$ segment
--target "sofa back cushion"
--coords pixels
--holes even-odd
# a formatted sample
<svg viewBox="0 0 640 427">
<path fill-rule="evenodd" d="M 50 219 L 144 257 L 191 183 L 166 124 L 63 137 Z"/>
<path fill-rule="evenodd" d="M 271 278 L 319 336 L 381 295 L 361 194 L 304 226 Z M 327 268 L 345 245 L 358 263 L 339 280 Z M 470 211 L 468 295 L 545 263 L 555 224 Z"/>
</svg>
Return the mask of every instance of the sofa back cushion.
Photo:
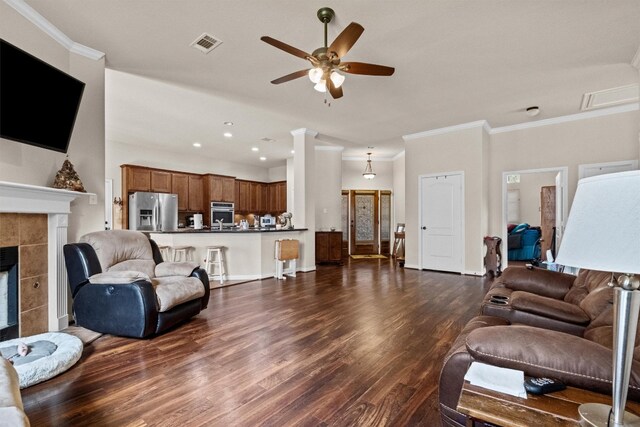
<svg viewBox="0 0 640 427">
<path fill-rule="evenodd" d="M 581 270 L 572 287 L 563 299 L 567 302 L 577 305 L 588 314 L 589 318 L 593 320 L 599 316 L 613 301 L 613 290 L 609 285 L 612 276 L 611 272 L 607 272 L 592 270 Z"/>
<path fill-rule="evenodd" d="M 121 271 L 125 270 L 142 272 L 146 274 L 150 277 L 154 277 L 155 263 L 153 256 L 151 245 L 147 237 L 140 232 L 128 230 L 111 230 L 90 233 L 85 235 L 80 238 L 80 242 L 87 243 L 91 245 L 95 251 L 102 268 L 102 272 L 113 271 Z"/>
</svg>

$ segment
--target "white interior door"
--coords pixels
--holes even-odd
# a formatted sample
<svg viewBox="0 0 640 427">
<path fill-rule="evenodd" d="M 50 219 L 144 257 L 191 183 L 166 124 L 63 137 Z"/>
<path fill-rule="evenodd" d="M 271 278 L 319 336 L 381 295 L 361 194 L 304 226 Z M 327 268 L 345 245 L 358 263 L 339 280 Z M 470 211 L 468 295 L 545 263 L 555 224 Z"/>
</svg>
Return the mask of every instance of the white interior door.
<svg viewBox="0 0 640 427">
<path fill-rule="evenodd" d="M 113 179 L 106 179 L 105 182 L 105 230 L 109 230 L 113 229 Z"/>
<path fill-rule="evenodd" d="M 421 178 L 421 263 L 423 269 L 439 270 L 462 273 L 463 269 L 462 218 L 463 201 L 462 186 L 463 174 L 454 174 Z"/>
<path fill-rule="evenodd" d="M 514 189 L 512 190 L 508 190 L 507 197 L 507 222 L 516 224 L 520 223 L 520 189 Z"/>
</svg>

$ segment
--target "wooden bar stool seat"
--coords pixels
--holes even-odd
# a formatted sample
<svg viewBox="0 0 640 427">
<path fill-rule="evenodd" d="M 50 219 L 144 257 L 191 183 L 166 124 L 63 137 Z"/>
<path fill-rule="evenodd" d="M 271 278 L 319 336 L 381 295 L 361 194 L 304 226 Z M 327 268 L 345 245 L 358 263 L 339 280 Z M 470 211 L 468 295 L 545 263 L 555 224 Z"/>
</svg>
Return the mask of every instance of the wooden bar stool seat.
<svg viewBox="0 0 640 427">
<path fill-rule="evenodd" d="M 174 246 L 170 248 L 173 254 L 173 262 L 184 261 L 193 261 L 193 253 L 196 249 L 192 246 L 185 245 L 183 246 Z"/>
<path fill-rule="evenodd" d="M 222 285 L 224 281 L 224 277 L 226 273 L 225 268 L 224 250 L 227 248 L 223 246 L 207 246 L 206 248 L 207 252 L 205 269 L 212 279 L 216 274 L 215 269 L 218 268 L 219 283 Z"/>
<path fill-rule="evenodd" d="M 158 248 L 162 257 L 163 261 L 168 261 L 172 260 L 171 255 L 171 247 L 166 245 L 159 245 Z"/>
</svg>

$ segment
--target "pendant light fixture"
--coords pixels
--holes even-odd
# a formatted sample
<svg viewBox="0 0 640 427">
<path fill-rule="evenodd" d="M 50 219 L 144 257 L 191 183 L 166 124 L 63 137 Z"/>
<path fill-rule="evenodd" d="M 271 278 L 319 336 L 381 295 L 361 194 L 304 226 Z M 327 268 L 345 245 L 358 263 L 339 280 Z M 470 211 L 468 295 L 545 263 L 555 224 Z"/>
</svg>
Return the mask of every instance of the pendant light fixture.
<svg viewBox="0 0 640 427">
<path fill-rule="evenodd" d="M 366 154 L 368 157 L 367 162 L 363 176 L 364 178 L 369 180 L 374 179 L 376 175 L 373 171 L 372 168 L 371 159 L 370 157 L 372 153 L 370 152 Z"/>
</svg>

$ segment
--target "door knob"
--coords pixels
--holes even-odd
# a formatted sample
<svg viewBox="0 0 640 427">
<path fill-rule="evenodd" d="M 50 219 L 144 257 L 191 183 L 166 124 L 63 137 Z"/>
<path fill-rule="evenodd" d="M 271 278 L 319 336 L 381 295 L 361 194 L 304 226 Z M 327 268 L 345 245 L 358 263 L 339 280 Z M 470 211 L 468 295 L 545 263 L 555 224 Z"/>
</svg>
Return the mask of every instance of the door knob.
<svg viewBox="0 0 640 427">
<path fill-rule="evenodd" d="M 422 226 L 422 230 L 426 230 L 428 228 L 426 226 Z"/>
</svg>

